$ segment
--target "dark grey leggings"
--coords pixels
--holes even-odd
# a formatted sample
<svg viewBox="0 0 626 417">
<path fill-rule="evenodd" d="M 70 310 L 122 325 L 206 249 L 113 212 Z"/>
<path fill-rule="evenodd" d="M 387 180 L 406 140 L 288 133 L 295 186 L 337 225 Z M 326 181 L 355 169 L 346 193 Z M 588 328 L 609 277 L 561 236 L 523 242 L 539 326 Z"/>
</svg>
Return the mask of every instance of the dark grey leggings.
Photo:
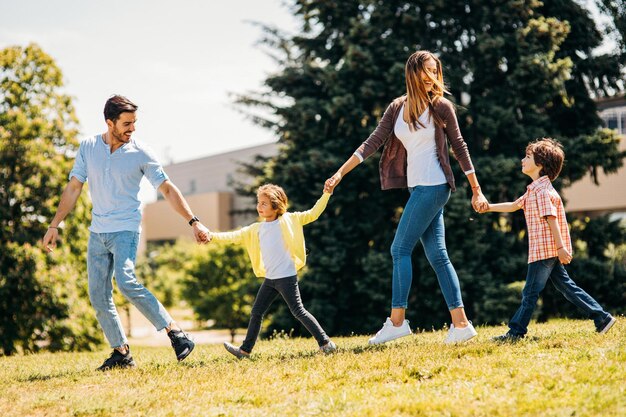
<svg viewBox="0 0 626 417">
<path fill-rule="evenodd" d="M 294 317 L 300 321 L 316 340 L 320 346 L 326 345 L 330 340 L 316 319 L 304 307 L 301 300 L 297 276 L 275 279 L 265 279 L 262 284 L 258 292 L 252 308 L 251 316 L 245 340 L 241 346 L 242 350 L 249 353 L 252 351 L 259 334 L 263 317 L 266 312 L 278 295 L 279 293 L 287 304 Z"/>
</svg>

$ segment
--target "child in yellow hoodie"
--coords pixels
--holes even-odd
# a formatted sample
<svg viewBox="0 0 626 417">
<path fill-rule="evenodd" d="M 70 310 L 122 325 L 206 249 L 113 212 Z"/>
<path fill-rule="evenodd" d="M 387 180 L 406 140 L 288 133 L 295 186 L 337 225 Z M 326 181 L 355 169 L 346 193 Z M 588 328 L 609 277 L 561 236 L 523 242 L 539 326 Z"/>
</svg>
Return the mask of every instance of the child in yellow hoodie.
<svg viewBox="0 0 626 417">
<path fill-rule="evenodd" d="M 316 319 L 304 307 L 301 300 L 297 277 L 297 273 L 306 263 L 306 257 L 303 226 L 316 220 L 325 209 L 331 194 L 326 192 L 322 196 L 310 210 L 302 212 L 287 212 L 288 199 L 283 189 L 277 185 L 267 184 L 257 189 L 257 211 L 263 221 L 254 223 L 234 232 L 211 233 L 211 241 L 241 244 L 246 248 L 255 276 L 265 278 L 255 298 L 245 340 L 241 346 L 237 347 L 229 343 L 224 343 L 226 350 L 238 358 L 244 358 L 249 356 L 254 346 L 261 328 L 262 318 L 279 293 L 287 304 L 294 317 L 299 320 L 314 337 L 323 353 L 330 353 L 336 350 L 336 346 L 326 334 Z"/>
</svg>

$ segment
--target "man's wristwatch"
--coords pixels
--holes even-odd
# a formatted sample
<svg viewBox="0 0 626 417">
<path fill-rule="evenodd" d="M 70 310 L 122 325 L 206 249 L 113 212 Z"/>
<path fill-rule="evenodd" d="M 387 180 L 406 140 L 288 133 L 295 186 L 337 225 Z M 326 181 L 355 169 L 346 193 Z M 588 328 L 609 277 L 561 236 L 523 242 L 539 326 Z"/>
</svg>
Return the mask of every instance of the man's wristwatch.
<svg viewBox="0 0 626 417">
<path fill-rule="evenodd" d="M 198 217 L 197 216 L 193 216 L 189 221 L 190 222 L 188 222 L 191 227 L 195 222 L 199 222 L 200 221 Z"/>
</svg>

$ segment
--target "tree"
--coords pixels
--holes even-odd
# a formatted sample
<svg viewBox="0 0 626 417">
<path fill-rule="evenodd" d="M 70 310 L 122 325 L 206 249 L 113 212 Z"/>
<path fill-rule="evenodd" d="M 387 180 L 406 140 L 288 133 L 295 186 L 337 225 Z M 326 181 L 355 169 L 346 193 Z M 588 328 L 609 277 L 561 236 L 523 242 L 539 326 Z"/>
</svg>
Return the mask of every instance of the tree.
<svg viewBox="0 0 626 417">
<path fill-rule="evenodd" d="M 237 329 L 247 326 L 249 319 L 254 298 L 260 284 L 260 280 L 254 276 L 248 257 L 243 248 L 236 246 L 215 243 L 211 243 L 209 248 L 201 246 L 188 247 L 192 244 L 176 243 L 187 246 L 186 257 L 192 252 L 192 258 L 185 268 L 186 279 L 184 279 L 183 296 L 189 302 L 198 318 L 206 320 L 210 319 L 215 321 L 215 326 L 229 329 L 233 343 Z"/>
<path fill-rule="evenodd" d="M 33 351 L 45 346 L 53 350 L 74 350 L 94 347 L 101 339 L 94 316 L 88 305 L 85 266 L 87 230 L 84 226 L 87 222 L 89 213 L 86 193 L 80 198 L 72 215 L 67 219 L 61 232 L 63 240 L 53 256 L 45 256 L 38 244 L 55 212 L 72 163 L 72 156 L 77 148 L 77 123 L 70 97 L 62 92 L 63 81 L 62 72 L 51 58 L 35 44 L 24 47 L 9 47 L 0 51 L 0 344 L 5 355 L 15 354 L 19 346 L 23 351 Z"/>
<path fill-rule="evenodd" d="M 508 201 L 522 194 L 528 181 L 520 172 L 519 162 L 530 139 L 551 135 L 563 141 L 570 159 L 556 186 L 560 188 L 600 169 L 613 174 L 622 163 L 624 154 L 618 151 L 618 137 L 612 132 L 601 130 L 593 98 L 623 89 L 623 63 L 618 52 L 597 55 L 593 52 L 603 39 L 588 11 L 572 0 L 557 0 L 543 3 L 537 0 L 509 1 L 482 0 L 461 2 L 433 1 L 307 1 L 292 1 L 292 10 L 302 21 L 302 32 L 291 36 L 268 26 L 263 41 L 283 70 L 265 79 L 265 90 L 240 96 L 240 105 L 265 109 L 271 116 L 254 115 L 254 120 L 276 132 L 282 145 L 279 155 L 256 170 L 257 182 L 275 182 L 284 187 L 295 210 L 307 208 L 318 197 L 325 179 L 331 175 L 375 127 L 389 101 L 404 93 L 404 60 L 416 49 L 429 49 L 440 55 L 444 65 L 444 74 L 458 108 L 458 118 L 484 190 L 490 201 Z M 372 157 L 342 181 L 321 218 L 305 230 L 310 255 L 308 267 L 301 279 L 304 303 L 330 333 L 371 332 L 389 310 L 391 265 L 389 250 L 395 227 L 408 194 L 404 191 L 380 192 L 376 157 Z M 470 209 L 468 184 L 454 163 L 458 189 L 446 207 L 448 251 L 460 277 L 468 314 L 479 322 L 499 321 L 503 311 L 496 300 L 510 300 L 512 284 L 525 278 L 526 250 L 523 215 L 477 215 Z M 408 317 L 421 328 L 439 327 L 449 319 L 437 281 L 419 247 L 414 255 L 414 277 Z M 284 307 L 273 324 L 277 327 L 295 326 Z M 613 310 L 624 304 L 609 303 L 609 294 L 594 292 L 593 284 L 589 290 Z M 610 261 L 602 254 L 581 254 L 603 265 Z M 604 278 L 614 284 L 620 278 L 615 273 Z"/>
</svg>

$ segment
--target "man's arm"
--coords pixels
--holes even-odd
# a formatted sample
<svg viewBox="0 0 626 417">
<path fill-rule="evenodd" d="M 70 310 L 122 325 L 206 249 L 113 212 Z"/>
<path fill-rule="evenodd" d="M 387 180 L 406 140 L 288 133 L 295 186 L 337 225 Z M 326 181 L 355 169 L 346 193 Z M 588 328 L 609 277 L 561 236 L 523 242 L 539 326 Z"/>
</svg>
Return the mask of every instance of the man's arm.
<svg viewBox="0 0 626 417">
<path fill-rule="evenodd" d="M 158 190 L 168 202 L 172 208 L 184 218 L 188 223 L 194 216 L 188 204 L 180 191 L 173 183 L 166 179 L 158 188 Z M 195 221 L 192 226 L 195 239 L 199 243 L 209 243 L 209 229 L 204 226 L 200 221 Z"/>
<path fill-rule="evenodd" d="M 82 191 L 83 185 L 76 177 L 72 177 L 63 192 L 61 198 L 56 214 L 51 222 L 47 231 L 43 238 L 42 243 L 43 247 L 49 252 L 52 252 L 56 247 L 56 242 L 58 238 L 58 226 L 65 218 L 74 207 Z"/>
</svg>

